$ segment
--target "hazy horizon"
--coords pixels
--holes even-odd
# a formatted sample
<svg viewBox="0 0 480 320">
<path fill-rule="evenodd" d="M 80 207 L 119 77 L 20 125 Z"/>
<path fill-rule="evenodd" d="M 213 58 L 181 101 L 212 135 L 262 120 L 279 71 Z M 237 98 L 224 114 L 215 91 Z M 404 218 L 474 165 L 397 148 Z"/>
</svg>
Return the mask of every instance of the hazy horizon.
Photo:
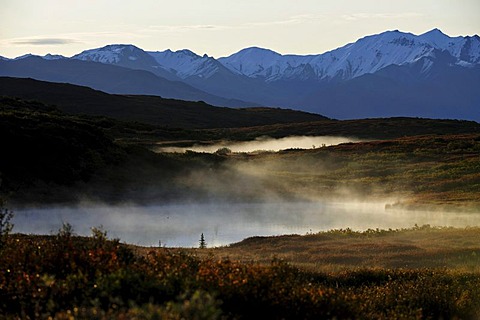
<svg viewBox="0 0 480 320">
<path fill-rule="evenodd" d="M 296 55 L 300 56 L 322 54 L 329 52 L 348 45 L 357 41 L 364 37 L 361 37 L 349 43 L 346 43 L 338 47 L 325 50 L 327 51 L 306 54 L 302 54 L 295 52 L 288 52 L 288 53 L 276 51 L 270 48 L 257 46 L 253 46 L 241 48 L 235 51 L 223 56 L 214 58 L 222 58 L 227 57 L 247 48 L 256 47 L 276 52 L 282 55 Z M 415 36 L 419 36 L 423 34 L 438 28 L 433 28 L 424 32 L 415 34 L 411 32 L 402 30 L 385 30 L 381 32 L 374 34 L 363 35 L 366 36 L 371 36 L 379 34 L 390 31 L 398 31 L 404 33 L 411 33 L 415 35 Z M 143 48 L 139 47 L 140 49 L 150 52 L 160 52 L 168 50 L 174 51 L 189 50 L 200 55 L 200 53 L 192 50 L 188 48 L 182 48 L 177 50 L 173 50 L 170 48 L 165 48 L 162 50 L 147 50 Z M 93 48 L 85 48 L 80 51 L 73 54 L 65 57 L 70 58 L 84 51 L 89 50 L 101 48 L 101 47 L 98 47 Z M 137 47 L 135 44 L 129 43 L 106 43 L 103 47 L 110 45 L 120 45 L 118 46 L 127 45 L 133 45 Z M 24 52 L 24 53 L 14 57 L 7 57 L 12 59 L 31 54 L 34 55 L 38 55 L 30 52 Z M 57 52 L 49 52 L 46 54 L 57 55 L 63 55 Z M 438 29 L 443 33 L 450 37 L 456 37 L 451 35 L 444 32 L 442 29 Z M 473 35 L 459 35 L 462 36 L 478 36 L 478 33 Z M 0 55 L 1 56 L 5 57 L 7 56 Z M 42 54 L 38 54 L 39 56 Z"/>
<path fill-rule="evenodd" d="M 206 54 L 217 58 L 227 56 L 247 47 L 257 46 L 285 54 L 320 54 L 353 42 L 364 36 L 392 30 L 421 34 L 437 27 L 450 37 L 480 34 L 480 22 L 475 15 L 480 9 L 480 3 L 472 0 L 465 0 L 460 2 L 423 0 L 419 1 L 383 2 L 374 0 L 325 2 L 306 0 L 298 2 L 279 1 L 273 3 L 267 1 L 219 2 L 212 0 L 197 2 L 191 0 L 177 3 L 146 0 L 133 3 L 119 3 L 111 0 L 58 2 L 50 0 L 40 2 L 3 0 L 2 5 L 3 9 L 0 14 L 0 55 L 11 59 L 28 53 L 37 55 L 56 54 L 71 56 L 84 50 L 117 43 L 133 44 L 147 51 L 177 50 L 188 49 L 201 55 Z"/>
</svg>

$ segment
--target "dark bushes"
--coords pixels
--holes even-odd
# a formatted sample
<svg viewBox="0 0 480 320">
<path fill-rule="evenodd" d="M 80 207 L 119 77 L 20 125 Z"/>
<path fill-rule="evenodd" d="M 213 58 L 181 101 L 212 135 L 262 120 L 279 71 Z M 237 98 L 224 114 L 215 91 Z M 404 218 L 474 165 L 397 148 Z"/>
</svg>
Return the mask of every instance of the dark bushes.
<svg viewBox="0 0 480 320">
<path fill-rule="evenodd" d="M 428 270 L 393 270 L 381 269 L 352 271 L 328 274 L 308 273 L 292 267 L 281 261 L 275 260 L 266 265 L 208 258 L 202 260 L 181 250 L 155 249 L 146 254 L 134 254 L 131 248 L 114 240 L 108 240 L 105 232 L 97 228 L 93 229 L 93 237 L 75 237 L 67 225 L 55 236 L 36 236 L 10 235 L 0 260 L 0 314 L 7 317 L 65 319 L 69 317 L 99 319 L 121 318 L 204 319 L 230 318 L 243 319 L 282 319 L 360 318 L 383 319 L 416 318 L 453 318 L 474 319 L 480 317 L 480 275 Z"/>
</svg>

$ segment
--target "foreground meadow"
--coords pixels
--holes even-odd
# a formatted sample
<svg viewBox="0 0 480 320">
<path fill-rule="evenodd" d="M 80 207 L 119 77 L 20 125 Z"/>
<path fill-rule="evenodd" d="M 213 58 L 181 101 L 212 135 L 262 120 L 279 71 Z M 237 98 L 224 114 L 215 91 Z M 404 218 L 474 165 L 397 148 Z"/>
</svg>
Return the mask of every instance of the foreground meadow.
<svg viewBox="0 0 480 320">
<path fill-rule="evenodd" d="M 108 239 L 106 232 L 99 228 L 92 228 L 92 237 L 77 237 L 67 223 L 56 235 L 40 236 L 13 234 L 6 237 L 0 255 L 0 316 L 6 319 L 289 319 L 440 319 L 478 319 L 480 315 L 479 228 L 462 229 L 421 227 L 405 230 L 390 231 L 372 230 L 360 233 L 347 230 L 338 230 L 303 236 L 290 236 L 248 239 L 224 248 L 198 249 L 149 248 L 132 246 Z"/>
</svg>

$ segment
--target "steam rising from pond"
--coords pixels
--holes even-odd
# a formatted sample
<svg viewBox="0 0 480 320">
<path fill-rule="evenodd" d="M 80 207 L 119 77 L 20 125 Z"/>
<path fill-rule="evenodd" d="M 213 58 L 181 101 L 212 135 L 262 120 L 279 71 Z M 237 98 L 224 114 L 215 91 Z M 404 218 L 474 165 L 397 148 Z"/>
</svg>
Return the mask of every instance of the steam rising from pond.
<svg viewBox="0 0 480 320">
<path fill-rule="evenodd" d="M 480 225 L 480 213 L 467 213 L 385 210 L 385 202 L 365 203 L 303 202 L 234 203 L 193 203 L 140 206 L 130 205 L 118 206 L 96 205 L 86 205 L 75 207 L 60 207 L 19 210 L 15 212 L 14 222 L 15 226 L 14 232 L 42 234 L 56 233 L 61 227 L 63 222 L 71 223 L 78 235 L 91 235 L 90 228 L 102 225 L 110 237 L 117 237 L 128 243 L 150 246 L 164 245 L 169 246 L 197 247 L 201 232 L 205 235 L 208 246 L 226 245 L 253 236 L 260 236 L 290 234 L 303 234 L 342 228 L 362 231 L 368 229 L 408 228 L 417 225 L 447 226 L 462 227 Z"/>
<path fill-rule="evenodd" d="M 422 225 L 463 227 L 480 225 L 480 213 L 385 210 L 385 205 L 404 200 L 399 196 L 388 200 L 382 185 L 369 184 L 368 176 L 357 187 L 348 180 L 349 165 L 354 162 L 342 162 L 343 157 L 331 157 L 328 148 L 319 150 L 225 157 L 213 157 L 205 154 L 183 155 L 160 155 L 160 157 L 185 160 L 184 170 L 165 170 L 149 179 L 140 178 L 135 190 L 129 190 L 135 197 L 125 199 L 120 193 L 121 201 L 139 201 L 153 199 L 148 205 L 133 205 L 129 204 L 110 206 L 97 203 L 81 203 L 77 206 L 14 210 L 14 232 L 42 234 L 56 233 L 65 221 L 71 224 L 78 235 L 89 235 L 91 227 L 103 226 L 108 232 L 110 237 L 117 237 L 125 242 L 140 245 L 197 247 L 200 236 L 203 232 L 208 246 L 218 246 L 240 241 L 247 237 L 289 234 L 303 234 L 341 228 L 361 231 L 368 229 L 409 228 L 415 225 Z M 184 148 L 164 148 L 156 151 L 183 152 L 188 149 L 200 152 L 214 152 L 222 148 L 228 148 L 233 152 L 252 152 L 258 150 L 280 150 L 292 148 L 310 149 L 330 145 L 356 141 L 355 139 L 332 137 L 290 137 L 279 139 L 259 139 L 249 142 L 234 142 Z M 328 175 L 329 172 L 340 172 L 346 180 Z M 208 158 L 222 158 L 221 162 L 213 163 Z M 148 168 L 142 168 L 149 176 L 152 171 Z M 391 175 L 395 167 L 389 169 Z"/>
<path fill-rule="evenodd" d="M 337 145 L 342 143 L 357 142 L 361 140 L 344 137 L 320 136 L 291 136 L 289 137 L 275 139 L 267 137 L 260 137 L 252 141 L 244 141 L 240 142 L 230 141 L 209 145 L 195 145 L 191 147 L 161 147 L 154 150 L 157 152 L 184 152 L 188 150 L 199 152 L 213 153 L 222 148 L 227 148 L 236 153 L 248 153 L 258 151 L 277 151 L 296 148 L 301 149 L 310 149 L 324 146 Z"/>
</svg>

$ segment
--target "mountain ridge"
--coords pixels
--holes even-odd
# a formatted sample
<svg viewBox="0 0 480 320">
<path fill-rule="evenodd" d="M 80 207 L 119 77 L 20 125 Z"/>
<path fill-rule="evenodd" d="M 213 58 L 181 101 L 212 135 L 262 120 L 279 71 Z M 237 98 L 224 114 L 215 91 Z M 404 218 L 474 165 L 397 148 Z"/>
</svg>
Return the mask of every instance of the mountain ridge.
<svg viewBox="0 0 480 320">
<path fill-rule="evenodd" d="M 258 106 L 258 104 L 246 102 L 234 99 L 219 97 L 200 90 L 180 81 L 173 81 L 156 75 L 146 70 L 134 69 L 91 61 L 86 61 L 75 59 L 46 59 L 36 56 L 30 56 L 22 59 L 6 60 L 0 60 L 0 76 L 27 78 L 53 82 L 61 82 L 84 86 L 114 94 L 133 94 L 154 95 L 166 98 L 181 99 L 192 101 L 205 101 L 214 105 L 239 107 L 248 106 Z"/>
<path fill-rule="evenodd" d="M 363 37 L 354 42 L 323 53 L 303 55 L 293 54 L 281 54 L 272 50 L 255 46 L 245 48 L 225 57 L 214 58 L 207 55 L 199 55 L 189 49 L 156 51 L 145 51 L 132 44 L 112 44 L 99 48 L 85 50 L 68 58 L 126 66 L 126 62 L 121 60 L 127 50 L 133 55 L 127 55 L 127 62 L 131 61 L 135 68 L 149 68 L 154 67 L 160 70 L 172 70 L 169 74 L 162 72 L 161 77 L 172 77 L 176 80 L 188 78 L 189 76 L 202 74 L 204 78 L 208 78 L 209 69 L 203 75 L 201 68 L 189 67 L 185 68 L 185 59 L 195 62 L 216 61 L 234 73 L 245 75 L 249 77 L 265 76 L 269 80 L 279 80 L 278 71 L 290 68 L 304 67 L 308 65 L 312 66 L 317 78 L 334 77 L 338 74 L 339 69 L 344 70 L 348 67 L 344 64 L 340 64 L 341 68 L 326 69 L 322 64 L 328 64 L 351 61 L 352 51 L 376 49 L 376 57 L 378 53 L 378 47 L 383 47 L 383 51 L 389 45 L 397 48 L 402 47 L 413 48 L 418 46 L 420 50 L 407 50 L 407 55 L 396 56 L 382 63 L 369 63 L 374 67 L 370 69 L 363 69 L 357 66 L 358 72 L 354 73 L 354 77 L 367 73 L 372 73 L 385 66 L 392 64 L 406 64 L 429 54 L 432 49 L 446 50 L 461 62 L 472 64 L 480 64 L 480 39 L 479 35 L 450 37 L 437 28 L 436 28 L 419 35 L 393 30 Z M 247 58 L 251 63 L 250 68 L 241 62 Z M 59 55 L 48 54 L 42 58 L 53 56 L 64 57 Z M 29 55 L 28 54 L 14 59 L 20 59 Z M 172 63 L 172 55 L 177 62 Z M 142 60 L 140 66 L 137 60 Z M 185 71 L 190 68 L 190 72 Z"/>
<path fill-rule="evenodd" d="M 316 55 L 283 55 L 273 52 L 269 52 L 264 49 L 248 48 L 258 51 L 266 52 L 270 55 L 275 54 L 276 61 L 269 60 L 270 65 L 255 64 L 258 69 L 253 71 L 236 56 L 241 55 L 245 49 L 227 57 L 219 58 L 219 60 L 234 71 L 247 70 L 241 73 L 255 77 L 265 77 L 268 82 L 281 79 L 283 75 L 278 71 L 289 72 L 296 68 L 303 68 L 309 64 L 313 69 L 315 78 L 319 79 L 340 77 L 344 79 L 350 79 L 368 73 L 373 73 L 386 66 L 393 64 L 405 64 L 428 55 L 434 49 L 447 50 L 460 61 L 473 64 L 480 64 L 480 38 L 476 37 L 458 37 L 452 38 L 434 29 L 419 36 L 394 30 L 364 37 L 354 42 L 339 48 Z M 473 55 L 468 48 L 472 38 L 476 39 Z M 375 51 L 374 55 L 370 54 Z"/>
<path fill-rule="evenodd" d="M 238 107 L 260 105 L 305 110 L 343 119 L 352 118 L 354 114 L 360 117 L 382 117 L 392 114 L 403 116 L 428 116 L 424 111 L 439 108 L 439 116 L 450 112 L 441 112 L 440 108 L 458 109 L 462 117 L 478 121 L 480 117 L 471 106 L 472 102 L 480 101 L 480 93 L 470 90 L 463 90 L 465 96 L 457 95 L 458 100 L 446 99 L 452 103 L 445 106 L 444 92 L 434 93 L 427 100 L 423 98 L 414 101 L 415 108 L 405 108 L 402 104 L 411 102 L 410 89 L 416 92 L 431 87 L 448 87 L 449 79 L 440 78 L 447 83 L 437 84 L 430 74 L 432 69 L 444 74 L 455 72 L 465 74 L 465 79 L 476 79 L 480 62 L 480 39 L 479 35 L 450 37 L 437 28 L 419 35 L 393 30 L 363 37 L 354 42 L 321 54 L 301 55 L 289 54 L 283 55 L 274 51 L 258 47 L 245 48 L 229 56 L 216 59 L 205 54 L 201 56 L 190 50 L 145 51 L 133 45 L 110 45 L 95 49 L 86 50 L 65 60 L 82 60 L 136 70 L 137 81 L 133 84 L 127 81 L 135 90 L 125 84 L 120 84 L 113 90 L 100 85 L 93 88 L 115 93 L 152 94 L 187 100 L 203 100 L 213 104 Z M 359 79 L 369 82 L 373 78 L 368 75 L 386 76 L 381 73 L 389 68 L 389 80 L 401 80 L 407 72 L 412 75 L 408 77 L 416 87 L 406 86 L 385 88 L 389 83 L 376 82 L 379 88 L 366 93 L 372 96 L 368 103 L 377 96 L 376 106 L 352 104 L 348 106 L 331 104 L 338 100 L 331 97 L 352 94 L 346 88 L 358 85 Z M 160 78 L 189 86 L 173 95 L 166 82 L 156 85 L 156 89 L 149 89 L 151 76 L 144 74 L 144 78 L 140 79 L 139 71 L 145 71 Z M 394 96 L 400 98 L 394 101 L 382 93 L 382 86 Z M 471 88 L 471 84 L 460 78 L 455 78 L 466 88 Z M 2 73 L 0 66 L 0 75 L 11 76 L 19 75 Z M 201 90 L 202 94 L 191 94 L 195 90 Z M 16 58 L 16 62 L 32 57 Z M 203 97 L 206 93 L 218 98 Z M 51 78 L 42 78 L 48 81 L 58 81 Z M 366 83 L 359 87 L 370 88 Z M 1 63 L 12 61 L 0 59 Z M 30 73 L 23 76 L 36 77 Z M 399 65 L 406 68 L 391 68 Z M 65 59 L 54 59 L 59 63 Z M 396 76 L 392 70 L 399 71 Z M 408 95 L 410 99 L 401 99 Z M 82 85 L 89 83 L 74 83 Z M 339 109 L 345 110 L 340 114 Z"/>
</svg>

